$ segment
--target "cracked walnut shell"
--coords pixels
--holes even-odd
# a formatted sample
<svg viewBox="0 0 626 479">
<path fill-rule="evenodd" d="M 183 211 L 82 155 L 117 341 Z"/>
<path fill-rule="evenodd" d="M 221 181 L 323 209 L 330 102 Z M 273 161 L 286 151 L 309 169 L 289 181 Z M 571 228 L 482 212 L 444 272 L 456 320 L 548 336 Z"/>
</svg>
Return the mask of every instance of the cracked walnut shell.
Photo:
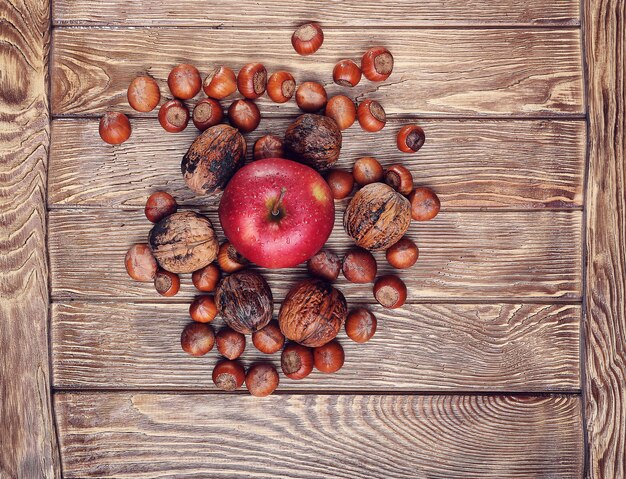
<svg viewBox="0 0 626 479">
<path fill-rule="evenodd" d="M 171 214 L 160 221 L 152 228 L 149 234 L 149 244 L 153 254 L 160 266 L 167 271 L 174 273 L 191 273 L 208 265 L 216 258 L 219 246 L 215 232 L 210 221 L 203 216 L 192 211 L 184 211 Z"/>
<path fill-rule="evenodd" d="M 336 337 L 347 317 L 347 305 L 344 295 L 330 284 L 320 279 L 305 279 L 294 286 L 287 295 L 280 309 L 279 320 L 281 331 L 289 339 L 305 346 L 312 347 L 322 346 Z"/>
<path fill-rule="evenodd" d="M 355 194 L 345 211 L 343 222 L 347 234 L 352 237 L 357 245 L 368 250 L 385 250 L 400 240 L 409 228 L 411 220 L 411 204 L 406 198 L 384 183 L 373 183 L 365 186 Z"/>
</svg>

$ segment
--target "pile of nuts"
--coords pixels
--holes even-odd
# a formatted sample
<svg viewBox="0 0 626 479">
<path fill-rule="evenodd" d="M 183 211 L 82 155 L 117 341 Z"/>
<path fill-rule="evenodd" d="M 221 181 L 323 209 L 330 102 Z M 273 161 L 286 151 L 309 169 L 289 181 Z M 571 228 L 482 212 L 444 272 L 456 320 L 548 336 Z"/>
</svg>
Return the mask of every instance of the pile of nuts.
<svg viewBox="0 0 626 479">
<path fill-rule="evenodd" d="M 245 65 L 237 75 L 225 65 L 217 68 L 203 80 L 194 65 L 180 64 L 169 73 L 168 86 L 174 98 L 161 105 L 158 120 L 167 132 L 184 131 L 190 118 L 201 133 L 185 156 L 182 167 L 187 185 L 201 195 L 220 191 L 245 160 L 246 144 L 241 134 L 256 130 L 262 115 L 253 100 L 266 93 L 274 102 L 283 103 L 293 98 L 304 113 L 288 129 L 283 140 L 278 135 L 264 135 L 254 144 L 254 159 L 290 157 L 323 172 L 335 200 L 347 198 L 357 184 L 358 189 L 344 212 L 344 229 L 356 244 L 341 259 L 331 251 L 321 250 L 306 262 L 310 277 L 292 287 L 281 306 L 277 321 L 272 319 L 274 303 L 270 288 L 261 274 L 248 268 L 249 262 L 227 241 L 220 244 L 209 219 L 192 211 L 180 211 L 173 196 L 161 190 L 149 196 L 144 213 L 154 225 L 145 244 L 134 244 L 125 255 L 126 270 L 135 281 L 153 281 L 158 294 L 168 297 L 178 294 L 181 274 L 192 273 L 192 281 L 197 290 L 206 294 L 195 297 L 188 311 L 192 320 L 181 334 L 182 349 L 192 356 L 203 356 L 215 347 L 224 358 L 213 368 L 213 383 L 223 391 L 237 390 L 244 382 L 252 395 L 265 396 L 274 392 L 280 379 L 274 365 L 256 362 L 246 371 L 238 360 L 246 348 L 246 334 L 251 334 L 253 346 L 265 354 L 281 352 L 281 368 L 286 378 L 303 379 L 315 368 L 324 373 L 334 373 L 344 365 L 344 349 L 335 338 L 343 326 L 350 340 L 364 344 L 376 333 L 377 319 L 367 308 L 359 307 L 348 312 L 345 297 L 332 283 L 342 274 L 349 282 L 373 285 L 374 298 L 385 308 L 400 308 L 407 299 L 407 287 L 397 275 L 377 276 L 378 265 L 371 251 L 385 251 L 387 262 L 396 269 L 412 268 L 419 256 L 418 246 L 405 235 L 411 221 L 428 221 L 437 215 L 441 206 L 436 194 L 427 187 L 414 187 L 412 173 L 400 163 L 385 168 L 373 157 L 358 158 L 351 172 L 332 168 L 341 150 L 341 131 L 358 121 L 364 131 L 379 132 L 387 123 L 384 108 L 375 100 L 365 100 L 357 106 L 345 94 L 328 98 L 323 85 L 312 81 L 297 85 L 292 74 L 281 70 L 268 77 L 265 67 L 258 62 Z M 370 82 L 387 80 L 393 69 L 393 57 L 385 47 L 370 48 L 362 57 L 361 66 L 348 59 L 338 62 L 333 71 L 333 80 L 344 87 L 355 87 L 364 75 Z M 161 99 L 158 85 L 151 77 L 135 77 L 128 89 L 128 103 L 139 112 L 153 111 Z M 100 136 L 109 144 L 120 144 L 128 139 L 132 130 L 127 116 L 109 111 L 100 120 Z M 301 55 L 313 54 L 323 43 L 323 33 L 318 24 L 305 24 L 292 35 L 293 48 Z M 423 129 L 413 124 L 402 127 L 397 134 L 398 149 L 407 153 L 417 152 L 426 141 Z M 219 101 L 238 91 L 244 98 L 233 101 L 226 115 L 233 128 L 220 124 L 224 116 Z M 208 97 L 197 102 L 191 115 L 183 101 L 195 97 L 202 88 Z M 216 333 L 210 323 L 220 314 L 226 326 Z M 313 114 L 324 109 L 324 116 Z"/>
</svg>

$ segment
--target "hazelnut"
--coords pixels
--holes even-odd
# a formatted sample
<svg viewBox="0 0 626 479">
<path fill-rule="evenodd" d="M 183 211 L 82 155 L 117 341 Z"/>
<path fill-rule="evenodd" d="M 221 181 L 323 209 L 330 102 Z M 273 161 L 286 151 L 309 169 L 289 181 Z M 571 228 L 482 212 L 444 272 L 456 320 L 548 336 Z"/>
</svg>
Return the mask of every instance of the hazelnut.
<svg viewBox="0 0 626 479">
<path fill-rule="evenodd" d="M 321 250 L 307 261 L 307 267 L 310 274 L 330 282 L 336 280 L 339 274 L 341 267 L 341 262 L 337 255 L 327 250 Z"/>
<path fill-rule="evenodd" d="M 175 199 L 168 193 L 162 191 L 158 191 L 152 194 L 151 194 L 146 203 L 144 211 L 147 219 L 153 223 L 157 223 L 164 218 L 176 212 L 178 206 Z"/>
<path fill-rule="evenodd" d="M 425 134 L 423 129 L 417 125 L 406 125 L 399 130 L 397 137 L 397 145 L 399 150 L 406 153 L 413 153 L 418 151 L 422 147 L 425 142 Z"/>
<path fill-rule="evenodd" d="M 291 379 L 297 380 L 305 378 L 312 372 L 313 366 L 313 351 L 309 348 L 296 343 L 290 343 L 284 349 L 281 356 L 281 367 L 284 374 Z"/>
<path fill-rule="evenodd" d="M 419 250 L 415 243 L 407 237 L 404 237 L 389 248 L 386 252 L 386 258 L 389 264 L 395 268 L 400 269 L 405 269 L 414 265 L 419 257 Z"/>
<path fill-rule="evenodd" d="M 348 315 L 345 326 L 346 333 L 350 339 L 358 343 L 364 343 L 368 341 L 372 338 L 376 331 L 377 325 L 377 320 L 373 313 L 362 306 L 351 311 Z"/>
<path fill-rule="evenodd" d="M 238 252 L 230 242 L 224 242 L 220 247 L 217 258 L 218 264 L 225 273 L 233 273 L 242 270 L 248 265 L 248 261 Z"/>
<path fill-rule="evenodd" d="M 348 172 L 336 169 L 331 169 L 326 176 L 326 180 L 331 190 L 334 199 L 339 200 L 346 198 L 351 194 L 354 186 L 354 176 Z"/>
<path fill-rule="evenodd" d="M 128 88 L 127 95 L 128 102 L 133 109 L 142 112 L 150 112 L 157 106 L 160 101 L 161 96 L 159 87 L 157 83 L 153 78 L 146 76 L 138 76 L 132 80 Z"/>
<path fill-rule="evenodd" d="M 125 114 L 117 112 L 107 112 L 100 118 L 99 129 L 99 133 L 102 140 L 109 144 L 116 145 L 123 143 L 129 139 L 131 134 L 131 127 L 129 119 Z"/>
<path fill-rule="evenodd" d="M 413 189 L 413 178 L 411 173 L 404 165 L 394 164 L 388 168 L 385 174 L 385 183 L 404 196 L 409 195 Z"/>
<path fill-rule="evenodd" d="M 419 221 L 426 221 L 435 218 L 440 210 L 440 201 L 437 195 L 430 188 L 422 187 L 418 187 L 409 195 L 409 199 L 411 206 L 411 215 L 414 220 Z"/>
<path fill-rule="evenodd" d="M 376 276 L 377 270 L 377 264 L 373 255 L 368 251 L 362 248 L 354 247 L 346 253 L 343 260 L 342 271 L 346 279 L 351 282 L 360 284 L 373 282 Z"/>
<path fill-rule="evenodd" d="M 214 332 L 211 326 L 206 324 L 194 322 L 187 324 L 181 335 L 181 343 L 182 349 L 190 355 L 196 357 L 203 356 L 213 349 L 215 341 L 215 337 Z"/>
<path fill-rule="evenodd" d="M 215 385 L 220 389 L 226 391 L 233 391 L 241 387 L 245 379 L 245 371 L 243 366 L 237 361 L 223 360 L 218 362 L 214 368 L 212 375 L 212 379 Z"/>
<path fill-rule="evenodd" d="M 257 397 L 265 397 L 273 393 L 278 386 L 279 382 L 279 377 L 275 367 L 271 364 L 265 363 L 254 363 L 249 369 L 246 375 L 245 382 L 250 394 Z"/>
<path fill-rule="evenodd" d="M 157 262 L 151 250 L 147 244 L 135 244 L 127 251 L 125 258 L 125 264 L 127 272 L 132 279 L 143 282 L 149 282 L 154 280 L 158 269 Z"/>
<path fill-rule="evenodd" d="M 180 288 L 180 279 L 178 275 L 164 270 L 159 270 L 156 274 L 154 281 L 155 288 L 157 292 L 161 295 L 166 297 L 170 297 L 176 295 Z"/>
<path fill-rule="evenodd" d="M 325 107 L 328 98 L 326 90 L 320 83 L 308 81 L 302 83 L 297 87 L 296 94 L 296 103 L 301 110 L 308 113 L 313 113 L 320 110 Z"/>
<path fill-rule="evenodd" d="M 191 304 L 189 310 L 189 314 L 194 321 L 202 323 L 208 323 L 213 321 L 217 314 L 217 308 L 215 302 L 214 297 L 209 295 L 202 295 L 195 298 Z"/>
<path fill-rule="evenodd" d="M 318 23 L 307 23 L 297 28 L 294 32 L 291 39 L 292 45 L 296 52 L 301 55 L 309 55 L 315 53 L 322 45 L 324 38 L 323 32 Z"/>
<path fill-rule="evenodd" d="M 374 157 L 362 157 L 355 161 L 352 172 L 354 179 L 359 186 L 364 186 L 373 183 L 383 181 L 384 171 L 382 166 Z"/>
<path fill-rule="evenodd" d="M 254 144 L 253 156 L 254 160 L 258 160 L 268 158 L 281 158 L 285 157 L 283 143 L 282 139 L 275 135 L 270 135 L 261 136 Z"/>
<path fill-rule="evenodd" d="M 199 72 L 195 66 L 188 64 L 179 64 L 170 71 L 167 82 L 170 90 L 174 97 L 184 100 L 192 99 L 202 88 L 202 80 Z"/>
<path fill-rule="evenodd" d="M 323 373 L 333 373 L 338 371 L 343 366 L 345 359 L 344 351 L 340 343 L 334 340 L 322 346 L 317 347 L 313 350 L 314 364 L 316 369 Z"/>
<path fill-rule="evenodd" d="M 246 340 L 244 335 L 228 327 L 224 327 L 217 333 L 216 338 L 217 348 L 220 354 L 230 360 L 233 360 L 239 358 L 245 350 Z"/>
<path fill-rule="evenodd" d="M 387 308 L 393 309 L 401 307 L 405 303 L 407 295 L 407 288 L 405 284 L 401 279 L 394 275 L 385 275 L 378 278 L 374 286 L 374 295 L 377 301 L 383 306 Z"/>
<path fill-rule="evenodd" d="M 368 49 L 362 58 L 361 65 L 361 69 L 365 77 L 371 81 L 377 82 L 386 80 L 390 75 L 393 69 L 394 63 L 393 55 L 384 47 L 380 46 Z"/>
<path fill-rule="evenodd" d="M 252 341 L 257 350 L 265 354 L 272 354 L 280 350 L 284 346 L 285 338 L 280 329 L 279 324 L 275 321 L 271 321 L 270 323 L 261 329 L 252 333 Z"/>
<path fill-rule="evenodd" d="M 204 292 L 214 292 L 221 277 L 220 269 L 213 263 L 212 263 L 194 272 L 192 275 L 192 281 L 197 290 Z"/>
</svg>

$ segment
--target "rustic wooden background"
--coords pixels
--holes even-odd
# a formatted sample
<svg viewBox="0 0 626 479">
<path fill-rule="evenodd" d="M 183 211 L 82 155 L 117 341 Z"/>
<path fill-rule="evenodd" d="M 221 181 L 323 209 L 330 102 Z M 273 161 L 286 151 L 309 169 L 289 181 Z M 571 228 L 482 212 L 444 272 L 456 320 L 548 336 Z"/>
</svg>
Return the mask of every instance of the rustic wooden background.
<svg viewBox="0 0 626 479">
<path fill-rule="evenodd" d="M 0 34 L 0 138 L 3 148 L 0 191 L 0 361 L 0 477 L 298 477 L 442 477 L 625 477 L 625 252 L 626 209 L 624 155 L 624 4 L 613 0 L 579 0 L 467 1 L 340 1 L 216 2 L 56 0 L 12 0 L 0 6 L 4 26 Z M 410 287 L 409 305 L 393 314 L 372 306 L 380 321 L 377 336 L 365 346 L 345 341 L 347 364 L 337 375 L 314 374 L 302 383 L 284 379 L 277 394 L 264 400 L 216 392 L 209 375 L 218 353 L 194 360 L 180 351 L 179 338 L 193 291 L 188 278 L 174 300 L 159 298 L 149 285 L 130 282 L 124 272 L 122 256 L 130 244 L 144 239 L 150 227 L 141 210 L 148 194 L 159 188 L 173 192 L 185 206 L 199 209 L 215 220 L 216 201 L 192 197 L 179 175 L 179 160 L 195 135 L 193 127 L 176 136 L 162 132 L 153 113 L 139 116 L 125 103 L 126 86 L 135 75 L 148 72 L 163 86 L 171 66 L 184 61 L 196 64 L 203 73 L 219 62 L 237 69 L 250 60 L 262 61 L 271 70 L 290 69 L 298 81 L 318 80 L 333 94 L 341 89 L 331 82 L 332 65 L 343 57 L 357 58 L 369 45 L 387 45 L 397 61 L 392 77 L 381 85 L 364 82 L 348 94 L 381 100 L 391 119 L 380 134 L 365 134 L 356 126 L 346 132 L 340 165 L 348 168 L 356 157 L 371 153 L 385 164 L 401 161 L 411 168 L 419 184 L 432 186 L 442 198 L 442 212 L 434 221 L 411 227 L 422 254 L 416 268 L 401 274 Z M 132 140 L 116 148 L 101 143 L 97 131 L 98 116 L 109 108 L 132 114 Z M 292 28 L 309 19 L 323 23 L 325 43 L 314 57 L 298 57 L 289 45 Z M 267 132 L 281 133 L 297 113 L 294 103 L 278 106 L 265 99 L 258 101 L 265 118 L 248 142 Z M 417 155 L 401 155 L 394 146 L 394 132 L 408 120 L 423 124 L 429 140 Z M 298 267 L 286 274 L 266 274 L 279 301 L 304 271 Z M 338 282 L 351 303 L 371 302 L 370 288 Z M 330 246 L 339 254 L 350 245 L 338 221 Z M 261 356 L 248 347 L 246 363 Z M 338 202 L 338 219 L 346 204 Z"/>
</svg>

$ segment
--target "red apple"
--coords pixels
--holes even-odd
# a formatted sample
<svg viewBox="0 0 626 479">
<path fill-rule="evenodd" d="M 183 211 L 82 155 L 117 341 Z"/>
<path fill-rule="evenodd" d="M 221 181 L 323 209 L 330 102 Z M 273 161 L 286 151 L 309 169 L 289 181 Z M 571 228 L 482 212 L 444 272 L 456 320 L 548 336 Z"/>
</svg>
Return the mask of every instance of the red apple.
<svg viewBox="0 0 626 479">
<path fill-rule="evenodd" d="M 252 162 L 238 171 L 229 182 L 223 194 L 219 207 L 219 219 L 225 234 L 236 250 L 249 260 L 263 267 L 272 268 L 292 267 L 309 259 L 324 246 L 334 226 L 334 201 L 328 184 L 315 170 L 303 164 L 283 159 L 271 158 Z"/>
</svg>

